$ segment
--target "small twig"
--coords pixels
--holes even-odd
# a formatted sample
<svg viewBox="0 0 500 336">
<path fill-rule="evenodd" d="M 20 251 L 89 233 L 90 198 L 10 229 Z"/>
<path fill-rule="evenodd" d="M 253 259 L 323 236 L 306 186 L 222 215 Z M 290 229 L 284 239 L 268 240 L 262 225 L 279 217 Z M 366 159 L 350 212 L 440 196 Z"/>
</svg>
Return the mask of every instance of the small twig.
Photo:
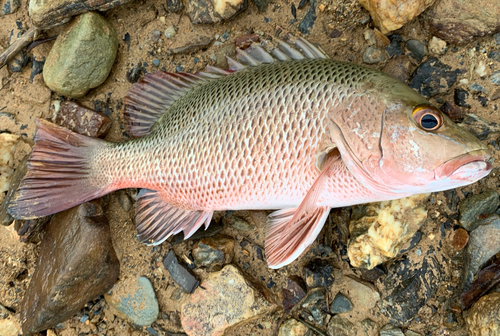
<svg viewBox="0 0 500 336">
<path fill-rule="evenodd" d="M 27 31 L 6 49 L 0 56 L 0 69 L 4 67 L 8 61 L 9 61 L 14 57 L 24 48 L 34 41 L 38 35 L 40 28 L 32 27 Z"/>
</svg>

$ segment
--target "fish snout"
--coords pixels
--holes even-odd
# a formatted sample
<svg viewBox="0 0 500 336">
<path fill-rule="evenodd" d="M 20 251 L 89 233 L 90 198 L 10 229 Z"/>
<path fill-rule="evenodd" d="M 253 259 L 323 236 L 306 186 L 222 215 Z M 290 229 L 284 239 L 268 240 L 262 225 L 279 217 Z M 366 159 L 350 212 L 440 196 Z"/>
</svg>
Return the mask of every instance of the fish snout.
<svg viewBox="0 0 500 336">
<path fill-rule="evenodd" d="M 455 180 L 460 180 L 474 182 L 486 176 L 491 172 L 494 160 L 489 150 L 483 149 L 472 151 L 447 161 L 435 169 L 435 176 L 436 180 L 442 180 L 446 179 Z"/>
</svg>

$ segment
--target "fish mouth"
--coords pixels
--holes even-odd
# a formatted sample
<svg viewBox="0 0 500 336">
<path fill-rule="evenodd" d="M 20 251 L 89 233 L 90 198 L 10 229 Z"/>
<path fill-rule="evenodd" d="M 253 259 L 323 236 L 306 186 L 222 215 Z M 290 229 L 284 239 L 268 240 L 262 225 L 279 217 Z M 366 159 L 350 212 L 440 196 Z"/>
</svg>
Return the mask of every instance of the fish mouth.
<svg viewBox="0 0 500 336">
<path fill-rule="evenodd" d="M 474 182 L 481 178 L 487 176 L 492 169 L 493 158 L 487 150 L 475 150 L 447 161 L 435 169 L 435 176 L 436 180 L 445 180 L 443 179 L 457 180 Z"/>
</svg>

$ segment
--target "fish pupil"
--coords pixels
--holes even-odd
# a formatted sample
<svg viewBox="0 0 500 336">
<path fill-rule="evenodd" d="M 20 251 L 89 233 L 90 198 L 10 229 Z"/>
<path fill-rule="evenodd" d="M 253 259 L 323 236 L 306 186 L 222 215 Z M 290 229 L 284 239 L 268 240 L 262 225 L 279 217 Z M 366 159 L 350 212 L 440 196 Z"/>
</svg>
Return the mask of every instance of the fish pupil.
<svg viewBox="0 0 500 336">
<path fill-rule="evenodd" d="M 438 125 L 438 121 L 436 117 L 434 115 L 430 114 L 425 114 L 421 119 L 421 126 L 425 129 L 433 129 Z"/>
</svg>

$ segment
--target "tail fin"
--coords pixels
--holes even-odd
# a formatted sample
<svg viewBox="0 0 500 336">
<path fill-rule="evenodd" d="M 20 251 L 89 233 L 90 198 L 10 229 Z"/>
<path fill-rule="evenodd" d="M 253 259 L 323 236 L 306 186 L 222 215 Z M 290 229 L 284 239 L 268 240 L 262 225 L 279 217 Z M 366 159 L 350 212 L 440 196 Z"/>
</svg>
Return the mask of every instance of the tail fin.
<svg viewBox="0 0 500 336">
<path fill-rule="evenodd" d="M 38 119 L 36 123 L 37 129 L 35 137 L 35 145 L 27 166 L 27 172 L 7 210 L 14 218 L 23 219 L 31 219 L 56 213 L 82 203 L 102 196 L 111 191 L 104 186 L 98 186 L 89 167 L 89 159 L 98 147 L 102 146 L 105 142 L 99 139 L 92 138 L 75 133 L 46 121 Z"/>
</svg>

